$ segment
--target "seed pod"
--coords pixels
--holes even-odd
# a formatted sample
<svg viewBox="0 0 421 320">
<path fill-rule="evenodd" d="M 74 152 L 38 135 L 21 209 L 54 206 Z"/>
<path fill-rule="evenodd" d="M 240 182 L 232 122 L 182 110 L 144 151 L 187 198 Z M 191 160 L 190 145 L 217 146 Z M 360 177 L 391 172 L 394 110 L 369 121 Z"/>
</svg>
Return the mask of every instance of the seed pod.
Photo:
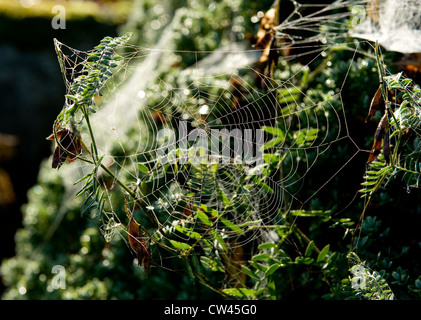
<svg viewBox="0 0 421 320">
<path fill-rule="evenodd" d="M 371 150 L 370 155 L 367 161 L 367 163 L 368 163 L 376 159 L 380 153 L 383 139 L 386 130 L 386 126 L 388 122 L 388 117 L 386 112 L 381 119 L 377 127 L 376 132 L 374 137 L 374 141 Z"/>
<path fill-rule="evenodd" d="M 372 99 L 370 106 L 368 115 L 365 122 L 367 122 L 369 118 L 373 116 L 374 115 L 376 111 L 384 111 L 385 107 L 385 104 L 382 93 L 382 88 L 383 84 L 380 84 L 380 85 Z"/>
</svg>

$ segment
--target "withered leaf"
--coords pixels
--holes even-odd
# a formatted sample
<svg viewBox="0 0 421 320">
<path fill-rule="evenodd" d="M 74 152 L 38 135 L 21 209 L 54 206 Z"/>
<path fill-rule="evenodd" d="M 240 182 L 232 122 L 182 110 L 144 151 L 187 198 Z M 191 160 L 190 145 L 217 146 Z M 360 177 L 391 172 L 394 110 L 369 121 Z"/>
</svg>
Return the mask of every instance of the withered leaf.
<svg viewBox="0 0 421 320">
<path fill-rule="evenodd" d="M 375 133 L 374 140 L 371 150 L 370 155 L 367 161 L 367 163 L 368 163 L 376 159 L 379 155 L 381 151 L 382 144 L 383 138 L 385 134 L 388 117 L 387 113 L 385 113 L 379 122 Z"/>
<path fill-rule="evenodd" d="M 384 111 L 385 109 L 385 104 L 384 99 L 382 93 L 382 84 L 380 84 L 380 85 L 372 99 L 370 106 L 368 115 L 365 122 L 367 122 L 369 118 L 373 116 L 376 112 L 377 111 Z"/>
<path fill-rule="evenodd" d="M 269 45 L 272 35 L 270 31 L 275 27 L 275 22 L 276 12 L 274 8 L 272 8 L 266 12 L 263 17 L 260 24 L 260 27 L 257 33 L 257 40 L 254 46 L 257 48 L 265 49 Z"/>
<path fill-rule="evenodd" d="M 241 104 L 244 99 L 245 95 L 245 91 L 242 78 L 236 77 L 232 77 L 229 81 L 230 84 L 232 89 L 231 88 L 231 93 L 233 97 L 233 101 L 231 105 L 233 109 L 234 109 L 241 106 Z"/>
<path fill-rule="evenodd" d="M 262 82 L 257 87 L 267 90 L 269 85 L 273 70 L 277 67 L 279 56 L 278 48 L 277 44 L 277 40 L 273 31 L 270 31 L 271 36 L 270 40 L 261 57 L 259 61 L 262 66 L 262 71 L 264 74 L 260 76 Z"/>
<path fill-rule="evenodd" d="M 269 83 L 268 83 L 272 73 L 272 69 L 277 66 L 278 56 L 278 50 L 277 41 L 274 30 L 276 17 L 276 12 L 275 8 L 272 8 L 266 12 L 261 21 L 259 29 L 256 36 L 257 40 L 254 47 L 258 48 L 263 49 L 263 51 L 259 61 L 260 66 L 262 75 L 258 75 L 257 79 L 260 81 L 257 84 L 259 88 L 267 89 Z"/>
<path fill-rule="evenodd" d="M 153 111 L 152 116 L 153 120 L 158 124 L 162 125 L 166 124 L 167 120 L 165 116 L 162 111 L 158 110 L 154 110 L 156 111 Z"/>
<path fill-rule="evenodd" d="M 268 59 L 267 67 L 268 69 L 267 73 L 267 77 L 270 78 L 271 76 L 272 68 L 274 68 L 277 66 L 279 57 L 277 43 L 276 37 L 273 35 L 271 40 L 269 48 L 270 48 Z"/>
<path fill-rule="evenodd" d="M 64 150 L 59 146 L 57 145 L 54 152 L 52 162 L 52 168 L 57 168 L 58 170 L 65 161 L 67 157 L 69 163 L 75 160 L 77 155 L 79 155 L 82 151 L 82 144 L 79 136 L 65 128 L 56 132 L 57 137 L 61 145 L 65 150 Z M 46 139 L 53 141 L 55 140 L 54 134 L 52 134 Z"/>
<path fill-rule="evenodd" d="M 187 203 L 183 210 L 182 218 L 185 219 L 189 217 L 189 215 L 190 217 L 193 211 L 191 205 L 188 203 Z"/>
<path fill-rule="evenodd" d="M 147 239 L 140 234 L 139 225 L 132 217 L 129 222 L 128 231 L 128 238 L 130 246 L 135 253 L 138 261 L 138 266 L 141 266 L 143 261 L 146 277 L 148 275 L 151 259 L 151 253 L 150 248 L 146 240 Z"/>
</svg>

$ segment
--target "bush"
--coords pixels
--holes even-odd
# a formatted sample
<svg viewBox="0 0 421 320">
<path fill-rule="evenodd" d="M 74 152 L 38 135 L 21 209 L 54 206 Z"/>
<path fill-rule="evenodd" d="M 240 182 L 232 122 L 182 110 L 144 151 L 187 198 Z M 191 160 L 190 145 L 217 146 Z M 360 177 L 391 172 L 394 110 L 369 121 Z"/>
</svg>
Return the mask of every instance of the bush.
<svg viewBox="0 0 421 320">
<path fill-rule="evenodd" d="M 310 60 L 292 61 L 268 54 L 268 66 L 256 65 L 235 73 L 231 70 L 199 79 L 192 65 L 232 37 L 245 38 L 252 10 L 243 4 L 225 1 L 219 7 L 221 19 L 212 28 L 197 21 L 212 21 L 213 17 L 202 2 L 174 11 L 172 49 L 158 66 L 156 79 L 149 83 L 145 95 L 146 107 L 140 109 L 136 123 L 106 149 L 96 143 L 99 133 L 91 120 L 101 93 L 110 94 L 121 80 L 118 71 L 129 71 L 136 47 L 127 43 L 130 33 L 115 38 L 107 37 L 91 51 L 85 53 L 80 75 L 69 80 L 65 107 L 55 121 L 51 138 L 57 144 L 53 157 L 53 166 L 60 168 L 61 175 L 49 170 L 47 162 L 40 173 L 38 185 L 31 190 L 25 212 L 24 228 L 17 233 L 17 256 L 2 263 L 2 272 L 10 287 L 4 298 L 101 299 L 165 298 L 296 299 L 403 299 L 420 297 L 420 268 L 417 258 L 421 243 L 415 233 L 408 233 L 407 218 L 417 226 L 419 211 L 413 198 L 419 191 L 419 87 L 411 80 L 382 68 L 396 57 L 382 54 L 370 44 L 353 52 L 339 41 Z M 185 148 L 173 146 L 182 139 L 180 119 L 209 134 L 212 128 L 262 129 L 265 138 L 263 162 L 254 167 L 244 163 L 216 162 L 202 154 L 210 146 L 194 143 Z M 58 275 L 51 272 L 54 265 L 66 266 L 66 290 L 56 290 L 53 285 Z M 381 90 L 370 106 L 377 109 L 364 124 L 370 101 L 380 82 Z M 179 128 L 177 137 L 155 135 L 162 128 Z M 234 11 L 237 15 L 230 34 L 224 21 Z M 59 61 L 67 58 L 57 42 Z M 355 195 L 359 188 L 364 200 L 356 200 Z M 405 202 L 405 219 L 399 214 Z M 412 193 L 399 192 L 403 186 Z M 362 151 L 372 145 L 370 154 Z M 162 150 L 172 150 L 164 155 L 158 152 Z M 204 106 L 211 103 L 211 113 Z"/>
</svg>

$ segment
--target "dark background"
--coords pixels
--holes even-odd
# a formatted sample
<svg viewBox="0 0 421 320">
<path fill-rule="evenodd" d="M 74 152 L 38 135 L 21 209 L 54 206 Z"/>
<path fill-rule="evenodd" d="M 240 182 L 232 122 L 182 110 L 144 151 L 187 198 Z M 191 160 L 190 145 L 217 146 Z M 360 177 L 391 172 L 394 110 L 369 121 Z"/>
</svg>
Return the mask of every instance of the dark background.
<svg viewBox="0 0 421 320">
<path fill-rule="evenodd" d="M 53 43 L 54 38 L 74 48 L 85 50 L 89 49 L 92 43 L 98 43 L 104 36 L 115 36 L 120 23 L 99 21 L 95 17 L 87 16 L 76 19 L 66 19 L 66 29 L 53 29 L 51 22 L 54 14 L 46 11 L 44 16 L 37 16 L 15 4 L 16 10 L 13 15 L 0 8 L 0 195 L 0 241 L 1 245 L 0 259 L 13 256 L 15 251 L 14 240 L 15 230 L 21 226 L 22 216 L 20 208 L 26 201 L 27 190 L 36 183 L 40 162 L 51 154 L 51 142 L 45 139 L 51 132 L 51 125 L 63 105 L 65 89 Z M 15 18 L 20 9 L 24 18 Z M 5 290 L 0 280 L 0 294 Z M 98 3 L 98 11 L 102 8 Z M 55 4 L 51 1 L 51 7 Z"/>
</svg>

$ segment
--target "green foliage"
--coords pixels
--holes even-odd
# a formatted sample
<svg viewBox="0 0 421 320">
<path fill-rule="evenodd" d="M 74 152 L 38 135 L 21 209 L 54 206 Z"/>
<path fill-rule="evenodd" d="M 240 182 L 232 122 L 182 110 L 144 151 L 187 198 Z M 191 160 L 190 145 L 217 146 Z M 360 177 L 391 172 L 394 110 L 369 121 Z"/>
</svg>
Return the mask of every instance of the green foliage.
<svg viewBox="0 0 421 320">
<path fill-rule="evenodd" d="M 391 132 L 390 137 L 390 159 L 385 160 L 384 150 L 377 159 L 368 164 L 361 190 L 363 197 L 368 197 L 362 216 L 375 196 L 382 191 L 381 195 L 385 195 L 389 186 L 400 180 L 408 191 L 413 188 L 419 189 L 420 174 L 418 142 L 419 138 L 420 114 L 420 90 L 418 85 L 401 73 L 384 76 L 384 71 L 379 63 L 380 75 L 386 85 L 385 89 L 382 94 L 385 101 L 385 112 L 389 114 L 389 122 L 385 127 Z M 352 279 L 358 282 L 364 278 L 364 288 L 356 287 L 356 297 L 362 297 L 366 299 L 393 299 L 394 296 L 384 277 L 387 271 L 378 272 L 368 270 L 364 263 L 359 262 L 349 270 L 357 276 Z M 407 286 L 409 274 L 400 267 L 388 274 L 390 284 L 399 287 L 405 286 L 413 293 L 417 292 L 413 285 Z M 374 224 L 375 220 L 368 216 L 363 223 L 362 230 L 370 229 L 370 223 L 375 230 L 380 224 L 380 220 Z M 361 246 L 367 246 L 370 239 L 366 236 L 359 240 Z M 386 271 L 392 264 L 383 262 L 383 266 L 387 266 Z M 394 96 L 394 104 L 389 100 L 389 96 Z M 389 143 L 384 140 L 383 145 Z M 407 296 L 406 292 L 403 296 Z"/>
<path fill-rule="evenodd" d="M 394 300 L 394 295 L 388 284 L 381 274 L 375 271 L 370 270 L 365 264 L 366 263 L 360 261 L 359 257 L 354 253 L 353 253 L 348 256 L 352 261 L 353 265 L 350 269 L 350 273 L 352 274 L 351 283 L 356 299 L 375 300 Z M 393 277 L 401 279 L 401 277 L 396 271 Z"/>
<path fill-rule="evenodd" d="M 105 37 L 87 56 L 82 74 L 74 79 L 69 83 L 65 77 L 65 83 L 68 88 L 68 92 L 66 95 L 66 104 L 62 111 L 58 117 L 58 124 L 64 126 L 71 120 L 80 109 L 87 108 L 87 110 L 81 110 L 85 114 L 87 111 L 94 112 L 95 101 L 94 99 L 95 95 L 100 94 L 100 91 L 113 74 L 112 69 L 118 67 L 119 63 L 122 59 L 121 55 L 116 54 L 115 50 L 127 42 L 130 38 L 132 34 L 128 33 L 122 36 L 114 38 L 110 37 Z M 66 77 L 65 59 L 60 50 L 61 44 L 55 39 L 56 51 L 60 63 L 62 74 Z"/>
<path fill-rule="evenodd" d="M 392 144 L 394 151 L 388 164 L 382 155 L 378 161 L 374 161 L 369 164 L 365 177 L 366 181 L 361 184 L 365 188 L 361 190 L 364 196 L 373 194 L 381 187 L 386 185 L 392 179 L 399 177 L 409 187 L 419 188 L 421 175 L 419 144 L 420 137 L 421 113 L 421 109 L 420 88 L 410 78 L 404 78 L 402 73 L 391 75 L 384 78 L 388 92 L 393 93 L 400 101 L 395 110 L 390 110 L 392 113 L 390 117 L 391 137 L 394 139 Z M 402 146 L 403 140 L 408 133 L 412 133 L 415 137 L 411 143 L 406 142 Z M 388 107 L 390 103 L 387 99 L 386 103 Z M 389 112 L 388 108 L 385 112 Z"/>
<path fill-rule="evenodd" d="M 51 170 L 50 163 L 44 162 L 41 169 L 38 184 L 30 190 L 28 204 L 23 207 L 24 216 L 23 227 L 16 235 L 16 244 L 17 252 L 15 257 L 4 260 L 0 270 L 8 289 L 2 298 L 10 300 L 23 299 L 47 299 L 60 300 L 95 299 L 155 299 L 159 296 L 163 299 L 219 299 L 208 290 L 192 282 L 189 276 L 180 274 L 174 278 L 174 273 L 162 268 L 156 268 L 153 272 L 154 276 L 147 279 L 143 271 L 134 263 L 133 258 L 121 234 L 126 226 L 111 219 L 99 229 L 98 219 L 80 218 L 82 197 L 75 199 L 75 189 L 70 186 L 55 172 Z M 58 275 L 52 271 L 56 265 L 65 267 L 65 288 L 53 288 L 54 278 Z M 172 268 L 183 268 L 183 264 L 172 261 Z"/>
</svg>

